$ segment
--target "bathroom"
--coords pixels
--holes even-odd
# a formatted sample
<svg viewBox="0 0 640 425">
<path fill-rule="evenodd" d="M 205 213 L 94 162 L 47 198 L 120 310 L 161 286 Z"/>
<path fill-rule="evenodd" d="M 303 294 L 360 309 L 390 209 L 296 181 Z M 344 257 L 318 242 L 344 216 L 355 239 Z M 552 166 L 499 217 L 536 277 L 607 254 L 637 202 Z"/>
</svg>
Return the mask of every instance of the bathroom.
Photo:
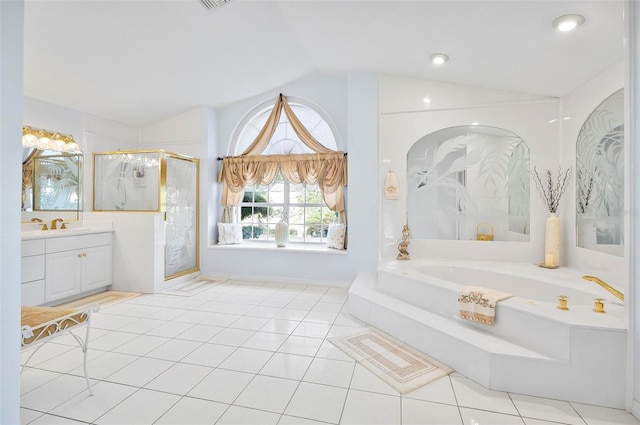
<svg viewBox="0 0 640 425">
<path fill-rule="evenodd" d="M 567 116 L 586 116 L 606 97 L 625 85 L 626 64 L 620 60 L 562 99 L 517 95 L 503 91 L 455 86 L 424 79 L 360 72 L 337 75 L 314 75 L 298 79 L 262 94 L 218 108 L 199 106 L 160 121 L 138 127 L 124 124 L 89 113 L 27 96 L 13 104 L 24 104 L 24 115 L 20 122 L 80 136 L 85 157 L 83 193 L 92 194 L 92 152 L 138 149 L 163 149 L 202 159 L 200 173 L 200 196 L 200 269 L 202 274 L 232 276 L 244 265 L 241 277 L 248 279 L 265 276 L 271 279 L 309 281 L 309 263 L 323 272 L 322 282 L 347 288 L 361 271 L 376 272 L 381 260 L 395 257 L 406 215 L 406 154 L 414 142 L 433 131 L 462 123 L 477 122 L 513 131 L 527 142 L 531 153 L 530 164 L 541 169 L 571 166 L 575 160 L 575 140 L 582 124 L 579 119 L 563 120 Z M 292 250 L 284 254 L 275 250 L 245 250 L 240 257 L 234 248 L 215 245 L 215 226 L 221 216 L 217 203 L 219 187 L 211 184 L 217 177 L 216 157 L 231 154 L 233 149 L 227 143 L 243 115 L 256 104 L 272 101 L 279 91 L 312 100 L 332 116 L 343 149 L 349 153 L 350 168 L 358 170 L 349 179 L 349 246 L 347 252 L 305 252 Z M 478 241 L 410 240 L 409 249 L 413 261 L 433 257 L 490 261 L 508 259 L 515 262 L 539 263 L 544 260 L 544 232 L 545 206 L 531 185 L 529 243 L 494 241 L 490 249 L 479 249 Z M 634 300 L 631 275 L 630 246 L 625 245 L 625 256 L 619 257 L 575 247 L 574 186 L 570 185 L 559 209 L 563 224 L 562 266 L 597 276 L 621 289 L 631 304 Z M 400 180 L 400 196 L 397 201 L 383 198 L 384 178 L 392 169 Z M 105 219 L 98 213 L 92 213 L 91 196 L 83 196 L 82 218 L 88 223 Z M 444 92 L 444 98 L 431 95 L 430 102 L 435 112 L 425 112 L 425 96 Z M 3 212 L 3 223 L 16 221 L 17 212 Z M 629 176 L 633 167 L 631 155 L 625 155 L 625 169 Z M 621 406 L 631 410 L 635 406 L 629 397 Z M 379 208 L 359 208 L 355 205 L 371 205 L 374 199 Z M 3 299 L 16 299 L 16 293 L 3 293 Z M 131 234 L 125 246 L 135 242 L 137 235 Z M 14 277 L 18 272 L 9 267 L 5 272 Z M 629 201 L 633 187 L 625 184 Z M 629 347 L 629 358 L 637 357 Z M 118 270 L 117 260 L 114 256 L 114 270 Z M 628 232 L 626 242 L 634 236 Z M 3 225 L 3 232 L 12 230 Z M 630 317 L 633 310 L 626 306 Z M 286 274 L 281 273 L 286 263 Z"/>
</svg>

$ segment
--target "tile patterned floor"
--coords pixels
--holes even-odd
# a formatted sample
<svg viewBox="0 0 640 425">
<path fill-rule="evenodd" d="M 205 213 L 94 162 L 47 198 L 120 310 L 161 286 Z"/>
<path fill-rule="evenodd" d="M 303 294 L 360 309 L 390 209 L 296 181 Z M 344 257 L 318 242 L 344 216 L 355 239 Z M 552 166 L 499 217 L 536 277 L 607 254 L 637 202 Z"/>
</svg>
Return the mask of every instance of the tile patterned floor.
<svg viewBox="0 0 640 425">
<path fill-rule="evenodd" d="M 488 390 L 456 372 L 403 396 L 328 342 L 327 338 L 365 325 L 346 312 L 346 289 L 287 284 L 250 282 L 231 280 L 186 298 L 167 295 L 145 295 L 106 307 L 94 316 L 88 367 L 95 395 L 88 397 L 82 371 L 82 354 L 71 337 L 61 337 L 43 347 L 31 360 L 21 379 L 21 423 L 26 424 L 235 424 L 260 425 L 353 424 L 522 425 L 574 424 L 589 425 L 640 424 L 629 412 Z M 23 351 L 22 360 L 27 359 L 28 351 Z"/>
</svg>

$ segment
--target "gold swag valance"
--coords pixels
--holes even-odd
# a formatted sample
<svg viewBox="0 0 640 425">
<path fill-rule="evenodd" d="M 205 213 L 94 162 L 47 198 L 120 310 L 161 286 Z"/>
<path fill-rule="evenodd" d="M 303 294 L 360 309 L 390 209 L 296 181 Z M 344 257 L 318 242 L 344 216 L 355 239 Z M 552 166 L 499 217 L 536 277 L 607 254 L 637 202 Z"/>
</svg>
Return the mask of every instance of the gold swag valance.
<svg viewBox="0 0 640 425">
<path fill-rule="evenodd" d="M 278 170 L 282 170 L 284 177 L 293 184 L 318 184 L 325 203 L 331 210 L 340 213 L 341 222 L 346 223 L 344 200 L 344 188 L 347 184 L 347 160 L 344 152 L 328 149 L 314 138 L 302 125 L 291 109 L 284 96 L 280 94 L 266 123 L 254 141 L 241 155 L 223 157 L 217 181 L 223 184 L 221 204 L 224 209 L 223 221 L 229 221 L 229 208 L 238 206 L 243 198 L 245 185 L 266 185 L 272 182 Z M 261 155 L 268 145 L 278 125 L 282 108 L 295 132 L 303 143 L 316 153 L 298 154 Z"/>
</svg>

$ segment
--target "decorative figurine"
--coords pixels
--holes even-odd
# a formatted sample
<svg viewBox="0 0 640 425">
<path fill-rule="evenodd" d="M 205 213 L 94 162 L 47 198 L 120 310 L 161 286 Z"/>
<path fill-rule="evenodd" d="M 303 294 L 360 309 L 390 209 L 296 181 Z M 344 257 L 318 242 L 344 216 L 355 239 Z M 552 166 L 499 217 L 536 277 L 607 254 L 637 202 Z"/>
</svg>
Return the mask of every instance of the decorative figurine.
<svg viewBox="0 0 640 425">
<path fill-rule="evenodd" d="M 398 260 L 409 260 L 410 258 L 409 252 L 407 251 L 409 243 L 409 234 L 410 234 L 408 225 L 404 225 L 402 231 L 402 241 L 398 244 L 398 249 L 400 253 L 396 256 Z"/>
</svg>

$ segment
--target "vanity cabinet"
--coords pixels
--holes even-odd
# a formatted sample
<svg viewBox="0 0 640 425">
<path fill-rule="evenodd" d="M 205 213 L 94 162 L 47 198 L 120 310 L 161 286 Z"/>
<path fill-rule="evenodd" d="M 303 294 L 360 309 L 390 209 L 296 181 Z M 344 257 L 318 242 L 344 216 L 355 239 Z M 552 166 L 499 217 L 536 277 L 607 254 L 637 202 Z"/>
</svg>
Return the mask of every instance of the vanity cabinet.
<svg viewBox="0 0 640 425">
<path fill-rule="evenodd" d="M 47 303 L 104 287 L 112 284 L 112 233 L 98 233 L 89 235 L 54 238 L 46 240 L 45 277 L 46 281 L 45 290 L 45 302 Z"/>
<path fill-rule="evenodd" d="M 45 304 L 45 242 L 42 238 L 37 240 L 30 240 L 22 241 L 21 246 L 21 291 L 22 305 L 27 305 L 31 306 Z"/>
<path fill-rule="evenodd" d="M 21 284 L 22 305 L 36 305 L 49 304 L 55 301 L 76 297 L 89 292 L 98 290 L 112 284 L 112 231 L 103 231 L 78 235 L 76 234 L 44 235 L 22 240 L 21 247 L 22 251 L 21 260 L 22 277 Z"/>
</svg>

